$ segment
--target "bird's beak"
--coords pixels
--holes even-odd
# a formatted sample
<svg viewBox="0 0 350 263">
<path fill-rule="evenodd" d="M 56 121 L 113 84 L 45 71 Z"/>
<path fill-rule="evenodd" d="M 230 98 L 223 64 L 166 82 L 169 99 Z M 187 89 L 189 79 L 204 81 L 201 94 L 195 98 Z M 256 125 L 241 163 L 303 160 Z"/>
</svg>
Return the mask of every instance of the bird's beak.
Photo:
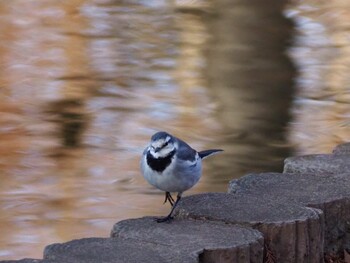
<svg viewBox="0 0 350 263">
<path fill-rule="evenodd" d="M 155 148 L 154 149 L 154 150 L 156 153 L 160 151 L 162 148 L 161 147 L 157 147 Z"/>
</svg>

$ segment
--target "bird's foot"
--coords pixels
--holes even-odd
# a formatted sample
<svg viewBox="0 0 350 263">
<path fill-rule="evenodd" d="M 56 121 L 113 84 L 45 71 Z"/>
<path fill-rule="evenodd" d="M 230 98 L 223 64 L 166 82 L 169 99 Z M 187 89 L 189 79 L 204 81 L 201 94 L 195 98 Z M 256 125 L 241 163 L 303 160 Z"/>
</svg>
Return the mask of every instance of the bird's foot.
<svg viewBox="0 0 350 263">
<path fill-rule="evenodd" d="M 170 223 L 174 218 L 171 216 L 167 216 L 162 218 L 157 218 L 155 219 L 157 223 L 160 223 L 165 222 Z"/>
<path fill-rule="evenodd" d="M 168 200 L 171 203 L 172 207 L 171 211 L 170 212 L 166 217 L 162 218 L 159 218 L 155 220 L 159 223 L 164 222 L 170 222 L 173 218 L 172 216 L 173 212 L 181 198 L 182 192 L 179 192 L 176 200 L 174 204 L 173 200 L 174 201 L 170 193 L 171 192 L 166 192 L 165 197 L 166 195 L 165 202 Z"/>
</svg>

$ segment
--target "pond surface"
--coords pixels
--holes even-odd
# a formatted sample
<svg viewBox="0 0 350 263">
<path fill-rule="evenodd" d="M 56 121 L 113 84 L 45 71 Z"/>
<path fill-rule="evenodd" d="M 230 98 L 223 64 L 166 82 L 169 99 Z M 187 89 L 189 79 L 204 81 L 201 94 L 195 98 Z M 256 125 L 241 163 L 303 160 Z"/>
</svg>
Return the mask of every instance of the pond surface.
<svg viewBox="0 0 350 263">
<path fill-rule="evenodd" d="M 228 181 L 250 172 L 282 171 L 283 159 L 290 155 L 330 152 L 335 145 L 350 140 L 350 88 L 349 84 L 350 48 L 350 3 L 338 0 L 331 4 L 308 1 L 288 4 L 279 0 L 266 4 L 260 1 L 253 1 L 248 4 L 225 0 L 217 1 L 145 1 L 82 0 L 66 1 L 44 0 L 0 1 L 0 259 L 41 258 L 44 246 L 51 243 L 92 236 L 107 237 L 113 224 L 125 218 L 167 214 L 170 208 L 163 204 L 163 193 L 149 186 L 140 175 L 139 164 L 140 156 L 150 137 L 156 131 L 165 130 L 183 139 L 196 149 L 223 148 L 224 152 L 205 160 L 202 180 L 185 195 L 203 192 L 226 191 Z"/>
</svg>

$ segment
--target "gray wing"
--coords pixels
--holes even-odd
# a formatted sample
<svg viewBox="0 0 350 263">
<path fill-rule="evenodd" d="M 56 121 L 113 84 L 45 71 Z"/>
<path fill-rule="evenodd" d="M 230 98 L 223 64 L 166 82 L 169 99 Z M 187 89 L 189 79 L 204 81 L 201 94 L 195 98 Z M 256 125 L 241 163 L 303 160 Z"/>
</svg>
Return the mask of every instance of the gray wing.
<svg viewBox="0 0 350 263">
<path fill-rule="evenodd" d="M 188 145 L 188 144 L 183 141 L 179 139 L 177 139 L 178 143 L 177 157 L 182 160 L 195 161 L 197 153 L 196 150 L 195 150 Z"/>
</svg>

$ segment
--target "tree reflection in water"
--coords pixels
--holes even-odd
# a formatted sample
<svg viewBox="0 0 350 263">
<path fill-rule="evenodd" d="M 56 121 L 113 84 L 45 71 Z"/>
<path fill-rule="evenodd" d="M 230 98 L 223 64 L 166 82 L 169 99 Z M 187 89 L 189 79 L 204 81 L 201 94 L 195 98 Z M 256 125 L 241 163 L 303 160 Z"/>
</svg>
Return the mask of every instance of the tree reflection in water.
<svg viewBox="0 0 350 263">
<path fill-rule="evenodd" d="M 145 144 L 156 130 L 166 130 L 187 141 L 198 150 L 214 147 L 223 148 L 225 153 L 206 161 L 203 179 L 190 193 L 209 191 L 226 191 L 228 180 L 239 177 L 248 172 L 281 171 L 283 158 L 294 153 L 332 149 L 334 144 L 346 139 L 349 95 L 345 87 L 338 95 L 337 84 L 339 80 L 347 82 L 341 66 L 346 65 L 348 46 L 337 33 L 333 45 L 315 49 L 309 23 L 321 23 L 324 18 L 316 5 L 308 12 L 300 5 L 289 7 L 289 14 L 299 30 L 294 35 L 292 22 L 282 15 L 285 9 L 285 1 L 199 1 L 100 1 L 92 0 L 52 1 L 13 0 L 0 2 L 0 92 L 0 210 L 0 259 L 42 256 L 43 247 L 50 243 L 91 236 L 108 236 L 112 224 L 124 218 L 165 214 L 168 207 L 158 208 L 164 196 L 145 183 L 139 172 L 139 160 Z M 327 79 L 326 100 L 316 96 L 323 79 Z M 333 25 L 341 29 L 340 15 L 334 7 Z M 328 107 L 314 107 L 305 97 L 326 103 Z M 286 54 L 287 50 L 292 57 L 298 72 Z M 322 60 L 310 63 L 321 54 Z M 332 58 L 335 51 L 343 54 Z M 312 92 L 305 93 L 312 86 Z"/>
</svg>

